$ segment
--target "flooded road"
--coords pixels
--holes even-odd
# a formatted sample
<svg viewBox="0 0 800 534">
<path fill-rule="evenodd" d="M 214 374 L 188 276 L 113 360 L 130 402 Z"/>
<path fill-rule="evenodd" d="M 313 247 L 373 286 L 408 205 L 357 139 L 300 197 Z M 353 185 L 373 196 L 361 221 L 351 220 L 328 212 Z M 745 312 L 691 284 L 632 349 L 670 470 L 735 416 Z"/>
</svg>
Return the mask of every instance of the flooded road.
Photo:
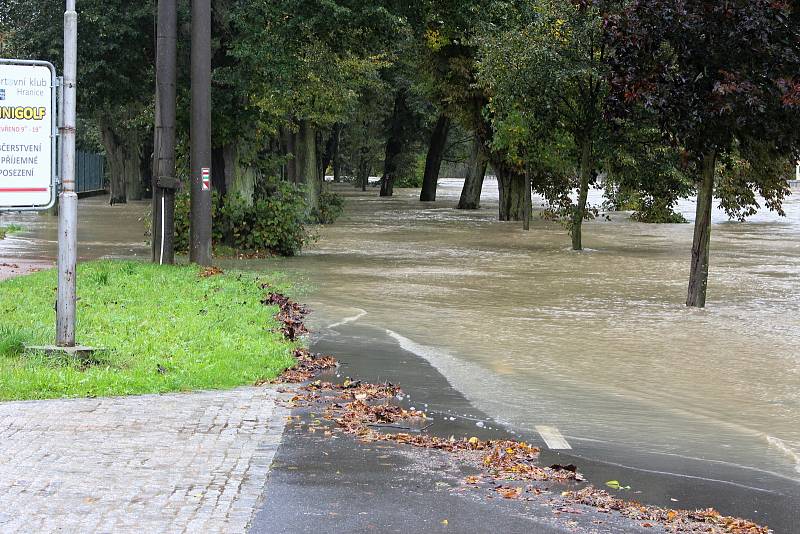
<svg viewBox="0 0 800 534">
<path fill-rule="evenodd" d="M 557 427 L 577 451 L 586 446 L 685 458 L 690 472 L 695 459 L 724 463 L 741 470 L 742 482 L 765 472 L 800 481 L 800 199 L 796 194 L 787 201 L 785 220 L 766 212 L 746 224 L 728 223 L 723 213 L 715 214 L 708 310 L 689 310 L 684 306 L 693 226 L 635 224 L 621 214 L 587 224 L 584 253 L 571 252 L 567 233 L 559 224 L 537 220 L 528 234 L 516 224 L 496 222 L 496 183 L 488 182 L 482 211 L 471 213 L 454 211 L 461 183 L 445 180 L 436 206 L 420 205 L 414 191 L 402 191 L 391 201 L 353 193 L 344 220 L 323 232 L 323 239 L 300 258 L 282 261 L 283 268 L 305 275 L 312 287 L 311 299 L 321 322 L 337 323 L 345 317 L 386 329 L 406 349 L 425 356 L 481 409 L 515 428 L 531 432 L 541 425 Z M 684 202 L 680 209 L 693 220 L 693 203 Z M 627 453 L 621 452 L 618 462 L 628 464 Z"/>
<path fill-rule="evenodd" d="M 347 211 L 339 223 L 322 230 L 322 238 L 299 258 L 244 262 L 245 269 L 278 268 L 301 277 L 309 287 L 306 299 L 316 311 L 314 320 L 320 328 L 350 321 L 383 329 L 406 349 L 425 357 L 480 409 L 521 432 L 534 435 L 537 426 L 557 427 L 578 454 L 602 455 L 609 461 L 644 469 L 669 459 L 669 468 L 690 476 L 703 476 L 702 465 L 719 465 L 737 484 L 759 486 L 769 477 L 793 485 L 800 481 L 800 193 L 786 201 L 787 219 L 764 212 L 745 224 L 729 223 L 721 212 L 714 215 L 708 310 L 689 310 L 684 306 L 693 226 L 636 224 L 620 213 L 585 225 L 585 253 L 571 252 L 568 235 L 559 224 L 536 219 L 526 234 L 517 223 L 496 222 L 497 183 L 487 182 L 481 211 L 454 211 L 461 183 L 445 180 L 440 187 L 439 202 L 428 206 L 417 202 L 417 191 L 399 190 L 393 199 L 379 199 L 375 190 L 363 194 L 346 187 Z M 82 201 L 81 257 L 149 257 L 149 250 L 141 244 L 143 203 L 111 208 L 94 199 Z M 0 217 L 0 223 L 18 221 L 30 230 L 0 243 L 0 259 L 54 257 L 55 219 L 33 215 Z M 693 204 L 684 202 L 680 209 L 693 220 Z M 600 203 L 599 192 L 589 199 Z"/>
</svg>

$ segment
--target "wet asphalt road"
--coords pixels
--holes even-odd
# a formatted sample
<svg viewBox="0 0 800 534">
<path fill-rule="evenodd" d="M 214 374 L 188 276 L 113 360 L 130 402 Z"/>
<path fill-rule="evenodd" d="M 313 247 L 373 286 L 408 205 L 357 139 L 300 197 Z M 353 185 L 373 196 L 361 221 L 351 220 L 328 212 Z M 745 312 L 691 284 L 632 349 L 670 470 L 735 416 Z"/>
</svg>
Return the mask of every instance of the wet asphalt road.
<svg viewBox="0 0 800 534">
<path fill-rule="evenodd" d="M 561 532 L 658 532 L 656 528 L 644 528 L 641 524 L 585 508 L 563 507 L 556 496 L 575 486 L 552 484 L 553 499 L 544 495 L 532 502 L 508 501 L 493 497 L 490 490 L 464 490 L 460 483 L 469 473 L 448 455 L 385 443 L 360 443 L 348 436 L 324 437 L 321 432 L 311 433 L 305 425 L 289 424 L 275 459 L 263 505 L 252 524 L 252 533 L 297 532 Z M 439 436 L 477 436 L 483 438 L 522 438 L 542 448 L 542 465 L 575 463 L 588 480 L 601 487 L 606 480 L 620 480 L 633 488 L 619 496 L 659 506 L 688 509 L 714 507 L 726 515 L 740 516 L 770 526 L 776 534 L 793 534 L 800 518 L 800 488 L 784 480 L 759 477 L 750 484 L 734 483 L 741 474 L 723 466 L 660 456 L 637 458 L 633 464 L 652 466 L 647 471 L 619 466 L 617 461 L 641 452 L 604 449 L 602 444 L 580 445 L 568 453 L 549 451 L 539 435 L 513 435 L 480 412 L 423 358 L 404 350 L 381 330 L 364 325 L 348 325 L 320 334 L 311 347 L 316 351 L 335 355 L 342 364 L 340 375 L 375 382 L 388 381 L 401 385 L 410 398 L 406 405 L 428 410 L 435 423 L 428 431 Z M 314 418 L 304 408 L 294 412 L 304 420 Z"/>
</svg>

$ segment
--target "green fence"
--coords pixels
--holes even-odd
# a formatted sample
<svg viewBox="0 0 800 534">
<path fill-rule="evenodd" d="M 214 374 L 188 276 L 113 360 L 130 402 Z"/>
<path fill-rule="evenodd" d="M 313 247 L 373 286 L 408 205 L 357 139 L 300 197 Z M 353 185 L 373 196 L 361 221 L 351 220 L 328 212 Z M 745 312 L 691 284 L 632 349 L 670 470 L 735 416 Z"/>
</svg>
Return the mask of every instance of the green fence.
<svg viewBox="0 0 800 534">
<path fill-rule="evenodd" d="M 84 193 L 99 192 L 105 190 L 105 162 L 104 157 L 98 154 L 77 150 L 76 153 L 76 193 Z"/>
</svg>

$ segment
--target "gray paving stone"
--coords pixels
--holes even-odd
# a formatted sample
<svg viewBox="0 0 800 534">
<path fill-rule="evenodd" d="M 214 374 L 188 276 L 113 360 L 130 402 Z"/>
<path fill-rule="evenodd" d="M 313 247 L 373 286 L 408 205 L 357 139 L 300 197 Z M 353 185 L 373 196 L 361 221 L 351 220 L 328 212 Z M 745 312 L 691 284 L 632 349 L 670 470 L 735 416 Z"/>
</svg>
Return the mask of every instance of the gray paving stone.
<svg viewBox="0 0 800 534">
<path fill-rule="evenodd" d="M 245 532 L 262 495 L 271 462 L 282 434 L 288 411 L 275 402 L 283 395 L 270 388 L 245 388 L 229 391 L 97 399 L 79 399 L 0 403 L 0 532 L 70 532 L 93 533 L 156 532 Z"/>
</svg>

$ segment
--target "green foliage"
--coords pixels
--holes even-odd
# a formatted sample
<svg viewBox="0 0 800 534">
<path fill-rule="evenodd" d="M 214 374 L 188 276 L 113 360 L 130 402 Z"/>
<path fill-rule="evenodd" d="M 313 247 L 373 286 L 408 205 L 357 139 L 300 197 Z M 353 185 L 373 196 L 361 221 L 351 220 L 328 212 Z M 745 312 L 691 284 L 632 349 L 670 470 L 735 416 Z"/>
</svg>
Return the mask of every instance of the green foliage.
<svg viewBox="0 0 800 534">
<path fill-rule="evenodd" d="M 15 224 L 10 224 L 5 226 L 0 227 L 0 239 L 4 239 L 8 235 L 19 232 L 23 231 L 23 227 Z"/>
<path fill-rule="evenodd" d="M 271 253 L 286 256 L 296 255 L 313 238 L 307 226 L 305 197 L 302 190 L 286 182 L 278 182 L 272 185 L 270 194 L 250 203 L 237 196 L 222 198 L 215 193 L 212 198 L 212 241 L 215 246 L 225 245 L 243 252 Z M 189 246 L 190 204 L 190 197 L 188 193 L 182 193 L 176 196 L 175 223 L 175 251 L 187 253 Z"/>
<path fill-rule="evenodd" d="M 638 222 L 662 224 L 682 224 L 688 222 L 683 215 L 674 211 L 673 205 L 660 198 L 646 197 L 637 199 L 635 210 L 630 218 Z"/>
<path fill-rule="evenodd" d="M 78 270 L 77 337 L 83 343 L 103 349 L 91 362 L 68 358 L 55 358 L 23 349 L 23 345 L 46 345 L 52 341 L 53 309 L 57 272 L 50 270 L 1 282 L 0 289 L 0 400 L 119 395 L 230 388 L 272 379 L 293 363 L 292 352 L 296 345 L 285 341 L 274 318 L 277 308 L 262 305 L 262 282 L 275 283 L 274 275 L 266 280 L 254 274 L 234 272 L 203 278 L 198 267 L 157 266 L 150 263 L 103 261 L 80 264 Z"/>
<path fill-rule="evenodd" d="M 324 186 L 320 193 L 319 202 L 319 210 L 315 215 L 316 222 L 320 224 L 332 224 L 340 217 L 344 210 L 344 200 L 342 196 L 325 187 Z"/>
<path fill-rule="evenodd" d="M 400 173 L 394 186 L 402 188 L 418 188 L 422 186 L 426 157 L 425 151 L 410 151 L 400 155 Z"/>
<path fill-rule="evenodd" d="M 757 209 L 756 193 L 761 194 L 769 208 L 778 211 L 787 192 L 787 162 L 800 158 L 800 83 L 797 78 L 800 62 L 797 50 L 800 34 L 796 21 L 800 15 L 798 3 L 763 0 L 679 3 L 669 0 L 631 0 L 622 12 L 607 18 L 607 41 L 615 50 L 610 62 L 612 83 L 610 99 L 614 116 L 637 120 L 646 114 L 658 126 L 665 142 L 683 151 L 684 167 L 700 182 L 702 161 L 709 159 L 721 162 L 722 178 L 717 184 L 716 193 L 730 217 L 742 219 Z"/>
</svg>

